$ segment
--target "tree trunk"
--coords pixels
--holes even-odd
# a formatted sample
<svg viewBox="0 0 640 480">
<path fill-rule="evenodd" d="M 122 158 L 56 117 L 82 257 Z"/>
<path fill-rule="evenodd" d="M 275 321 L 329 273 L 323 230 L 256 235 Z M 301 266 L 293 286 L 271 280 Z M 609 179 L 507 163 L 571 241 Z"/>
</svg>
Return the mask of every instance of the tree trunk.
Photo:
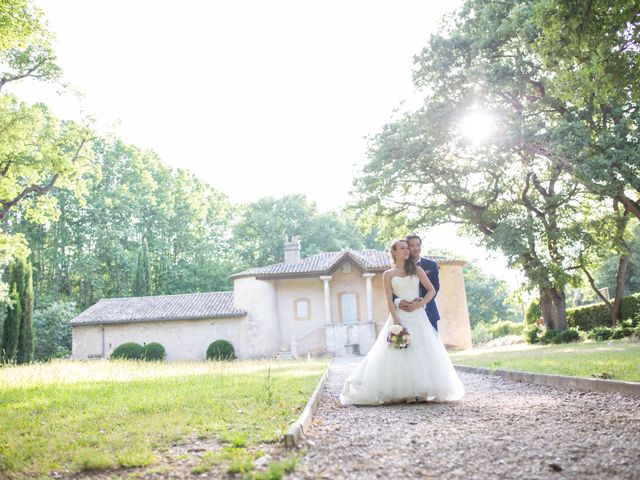
<svg viewBox="0 0 640 480">
<path fill-rule="evenodd" d="M 624 297 L 624 280 L 630 259 L 630 255 L 622 255 L 619 260 L 619 264 L 616 276 L 616 292 L 614 301 L 610 309 L 612 324 L 615 327 L 621 319 L 621 313 L 622 301 Z"/>
<path fill-rule="evenodd" d="M 545 324 L 548 330 L 562 330 L 567 329 L 566 308 L 566 299 L 564 291 L 560 291 L 552 287 L 540 288 L 540 306 Z"/>
</svg>

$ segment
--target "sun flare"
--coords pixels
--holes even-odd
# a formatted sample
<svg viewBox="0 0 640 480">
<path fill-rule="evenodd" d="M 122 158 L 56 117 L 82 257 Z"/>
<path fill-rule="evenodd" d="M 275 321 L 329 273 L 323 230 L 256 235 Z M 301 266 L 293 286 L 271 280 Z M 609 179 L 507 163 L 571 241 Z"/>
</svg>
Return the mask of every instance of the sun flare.
<svg viewBox="0 0 640 480">
<path fill-rule="evenodd" d="M 474 145 L 478 145 L 482 143 L 496 131 L 496 125 L 494 116 L 485 112 L 477 111 L 467 114 L 460 122 L 460 133 L 465 139 Z"/>
</svg>

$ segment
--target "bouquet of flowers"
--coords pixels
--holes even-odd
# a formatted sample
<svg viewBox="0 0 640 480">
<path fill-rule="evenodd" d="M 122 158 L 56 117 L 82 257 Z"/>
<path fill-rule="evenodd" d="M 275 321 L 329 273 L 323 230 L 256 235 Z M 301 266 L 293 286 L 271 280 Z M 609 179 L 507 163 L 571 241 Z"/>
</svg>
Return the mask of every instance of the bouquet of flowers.
<svg viewBox="0 0 640 480">
<path fill-rule="evenodd" d="M 389 332 L 387 336 L 387 340 L 389 347 L 394 348 L 403 349 L 408 347 L 410 342 L 410 334 L 406 328 L 401 325 L 395 324 L 390 327 Z"/>
</svg>

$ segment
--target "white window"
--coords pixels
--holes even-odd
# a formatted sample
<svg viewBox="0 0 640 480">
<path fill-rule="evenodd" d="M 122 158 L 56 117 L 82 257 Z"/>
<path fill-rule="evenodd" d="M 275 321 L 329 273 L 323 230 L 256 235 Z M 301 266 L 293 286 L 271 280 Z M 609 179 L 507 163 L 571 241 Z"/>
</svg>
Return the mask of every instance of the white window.
<svg viewBox="0 0 640 480">
<path fill-rule="evenodd" d="M 294 301 L 294 314 L 296 320 L 310 320 L 310 303 L 308 299 L 298 299 Z"/>
</svg>

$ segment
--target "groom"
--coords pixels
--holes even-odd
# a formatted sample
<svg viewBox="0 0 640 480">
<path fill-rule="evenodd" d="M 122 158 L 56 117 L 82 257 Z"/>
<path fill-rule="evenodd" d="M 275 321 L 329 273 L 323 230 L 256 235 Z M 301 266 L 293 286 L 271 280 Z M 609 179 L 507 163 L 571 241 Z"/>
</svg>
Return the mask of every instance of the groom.
<svg viewBox="0 0 640 480">
<path fill-rule="evenodd" d="M 429 279 L 433 285 L 436 291 L 436 295 L 440 288 L 439 275 L 437 263 L 426 258 L 421 257 L 421 240 L 419 236 L 411 234 L 406 237 L 411 257 L 426 273 Z M 429 319 L 435 330 L 438 331 L 438 327 L 437 323 L 440 318 L 434 297 L 425 307 L 426 312 Z M 420 308 L 419 299 L 412 301 L 408 301 L 395 298 L 394 301 L 396 307 L 408 312 L 410 312 Z M 426 296 L 426 291 L 421 283 L 419 293 L 420 297 Z"/>
</svg>

